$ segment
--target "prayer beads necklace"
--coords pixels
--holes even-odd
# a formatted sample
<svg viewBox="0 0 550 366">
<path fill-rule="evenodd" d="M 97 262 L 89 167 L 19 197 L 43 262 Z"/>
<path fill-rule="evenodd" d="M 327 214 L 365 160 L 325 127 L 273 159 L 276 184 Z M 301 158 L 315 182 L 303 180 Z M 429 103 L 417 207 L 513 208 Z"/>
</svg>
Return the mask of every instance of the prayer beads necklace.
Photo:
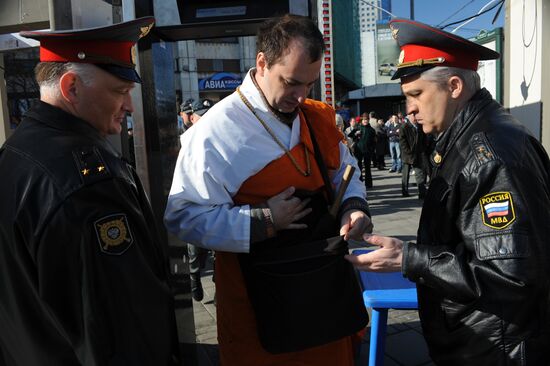
<svg viewBox="0 0 550 366">
<path fill-rule="evenodd" d="M 297 170 L 303 175 L 307 177 L 311 174 L 311 167 L 309 155 L 307 148 L 304 143 L 304 149 L 306 161 L 307 166 L 305 171 L 300 167 L 294 157 L 290 152 L 278 138 L 272 130 L 267 124 L 256 112 L 254 108 L 240 90 L 239 86 L 236 90 L 240 97 L 243 102 L 258 120 L 276 143 L 280 146 L 291 161 Z"/>
</svg>

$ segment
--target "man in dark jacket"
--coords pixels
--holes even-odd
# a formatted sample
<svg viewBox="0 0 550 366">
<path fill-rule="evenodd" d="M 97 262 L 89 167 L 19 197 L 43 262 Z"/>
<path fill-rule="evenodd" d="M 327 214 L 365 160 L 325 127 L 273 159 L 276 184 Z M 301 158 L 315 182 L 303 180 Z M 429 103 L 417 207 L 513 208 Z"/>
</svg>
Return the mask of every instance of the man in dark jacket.
<svg viewBox="0 0 550 366">
<path fill-rule="evenodd" d="M 411 169 L 413 169 L 418 190 L 418 195 L 420 199 L 424 198 L 426 191 L 426 169 L 427 161 L 425 153 L 426 147 L 426 136 L 422 129 L 422 127 L 418 125 L 414 114 L 409 114 L 402 125 L 399 137 L 402 161 L 403 165 L 402 172 L 402 194 L 405 198 L 409 196 L 408 188 Z"/>
<path fill-rule="evenodd" d="M 53 366 L 68 365 L 170 365 L 177 363 L 177 338 L 172 294 L 167 282 L 167 257 L 155 226 L 151 207 L 134 169 L 123 161 L 106 139 L 107 135 L 120 133 L 127 113 L 133 112 L 130 91 L 140 79 L 135 69 L 132 46 L 153 27 L 154 18 L 149 17 L 105 27 L 75 31 L 53 32 L 22 32 L 23 36 L 41 40 L 41 61 L 35 69 L 41 95 L 40 102 L 28 112 L 14 133 L 0 149 L 0 306 L 0 364 Z"/>
<path fill-rule="evenodd" d="M 400 78 L 409 113 L 414 114 L 425 132 L 437 135 L 437 143 L 430 159 L 434 170 L 422 211 L 416 243 L 405 243 L 395 238 L 365 235 L 365 240 L 382 248 L 372 253 L 348 259 L 361 269 L 379 271 L 401 270 L 404 276 L 417 283 L 420 318 L 432 360 L 439 365 L 550 365 L 550 244 L 550 161 L 541 144 L 484 89 L 480 89 L 479 77 L 475 71 L 479 60 L 498 58 L 496 52 L 453 35 L 410 20 L 396 19 L 390 23 L 402 52 L 396 76 Z"/>
<path fill-rule="evenodd" d="M 363 113 L 361 121 L 355 128 L 351 134 L 359 137 L 355 145 L 356 151 L 356 156 L 358 161 L 358 165 L 361 172 L 364 172 L 363 177 L 366 188 L 373 188 L 373 183 L 371 169 L 371 162 L 374 158 L 374 150 L 376 138 L 376 134 L 373 128 L 370 126 L 367 114 Z"/>
</svg>

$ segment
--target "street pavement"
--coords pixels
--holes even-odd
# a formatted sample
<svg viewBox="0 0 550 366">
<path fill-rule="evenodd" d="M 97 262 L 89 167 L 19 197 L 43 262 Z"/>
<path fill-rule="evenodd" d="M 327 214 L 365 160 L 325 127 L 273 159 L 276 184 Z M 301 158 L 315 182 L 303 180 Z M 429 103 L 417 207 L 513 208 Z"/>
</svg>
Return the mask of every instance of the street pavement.
<svg viewBox="0 0 550 366">
<path fill-rule="evenodd" d="M 216 310 L 214 302 L 215 286 L 212 280 L 212 261 L 210 257 L 201 275 L 205 294 L 201 303 L 191 299 L 187 292 L 176 296 L 176 313 L 179 335 L 185 357 L 186 365 L 209 366 L 219 366 L 218 355 L 216 325 Z M 372 169 L 374 187 L 368 191 L 368 199 L 375 227 L 374 232 L 378 234 L 397 237 L 402 240 L 415 240 L 422 202 L 417 197 L 417 190 L 412 175 L 409 192 L 412 196 L 405 198 L 401 196 L 401 174 Z M 389 310 L 385 354 L 385 366 L 422 366 L 433 365 L 428 354 L 416 310 Z M 370 325 L 365 334 L 356 366 L 368 366 L 370 330 Z M 172 257 L 173 272 L 181 281 L 187 274 L 186 264 L 179 259 Z M 181 253 L 181 244 L 171 240 L 171 253 Z M 350 247 L 354 248 L 370 247 L 367 243 L 354 242 Z"/>
</svg>

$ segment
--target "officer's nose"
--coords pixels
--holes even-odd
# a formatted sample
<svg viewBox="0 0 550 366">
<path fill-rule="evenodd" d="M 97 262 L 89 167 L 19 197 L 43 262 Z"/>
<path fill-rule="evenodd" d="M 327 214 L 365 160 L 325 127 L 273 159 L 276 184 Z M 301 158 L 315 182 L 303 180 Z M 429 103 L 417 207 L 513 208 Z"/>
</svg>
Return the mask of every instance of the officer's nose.
<svg viewBox="0 0 550 366">
<path fill-rule="evenodd" d="M 133 113 L 134 109 L 132 99 L 130 93 L 127 93 L 125 97 L 123 105 L 123 109 L 129 113 Z"/>
<path fill-rule="evenodd" d="M 418 109 L 416 103 L 411 101 L 407 101 L 406 106 L 406 113 L 408 114 L 412 114 L 416 115 L 417 112 L 418 114 Z"/>
</svg>

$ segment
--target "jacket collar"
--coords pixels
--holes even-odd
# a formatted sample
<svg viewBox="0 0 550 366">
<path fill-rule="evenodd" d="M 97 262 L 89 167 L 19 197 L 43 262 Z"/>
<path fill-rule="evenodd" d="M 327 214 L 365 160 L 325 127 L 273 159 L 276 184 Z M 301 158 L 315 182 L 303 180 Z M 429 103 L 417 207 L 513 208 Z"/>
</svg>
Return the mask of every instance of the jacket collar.
<svg viewBox="0 0 550 366">
<path fill-rule="evenodd" d="M 446 155 L 455 144 L 458 139 L 467 129 L 485 106 L 493 101 L 491 94 L 484 88 L 482 88 L 470 99 L 458 114 L 448 129 L 446 130 L 438 137 L 436 145 L 431 157 L 432 162 L 438 165 L 444 160 Z"/>
<path fill-rule="evenodd" d="M 40 123 L 44 124 L 50 127 L 58 130 L 72 132 L 78 135 L 86 136 L 94 140 L 107 150 L 116 156 L 120 157 L 120 153 L 91 125 L 85 121 L 59 108 L 40 100 L 36 105 L 25 114 L 25 117 L 33 119 Z"/>
</svg>

